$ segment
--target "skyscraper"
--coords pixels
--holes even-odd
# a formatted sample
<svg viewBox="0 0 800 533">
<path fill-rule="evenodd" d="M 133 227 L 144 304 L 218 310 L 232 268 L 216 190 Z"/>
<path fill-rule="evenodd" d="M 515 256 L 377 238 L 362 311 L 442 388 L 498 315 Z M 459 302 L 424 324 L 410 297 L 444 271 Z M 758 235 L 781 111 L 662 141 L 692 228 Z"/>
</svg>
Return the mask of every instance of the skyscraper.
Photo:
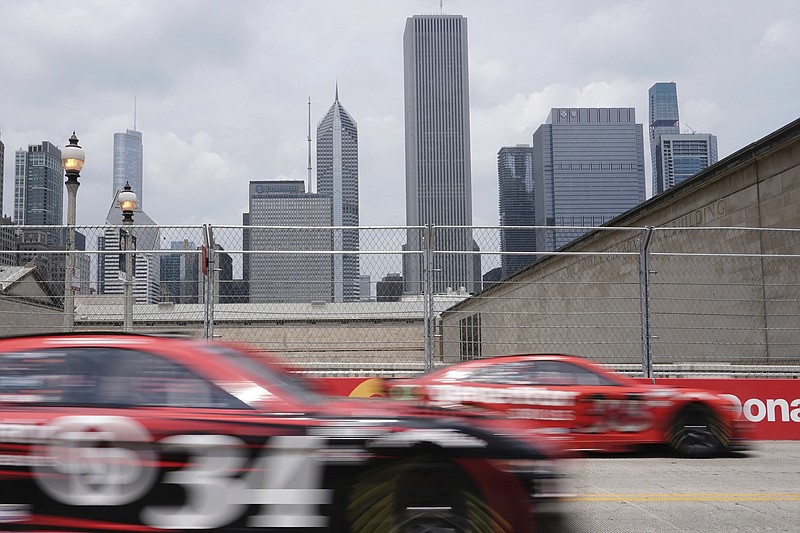
<svg viewBox="0 0 800 533">
<path fill-rule="evenodd" d="M 137 195 L 139 207 L 143 206 L 143 149 L 141 132 L 135 130 L 127 129 L 125 133 L 115 133 L 113 147 L 113 169 L 112 198 L 116 201 L 117 194 L 128 182 L 133 192 Z"/>
<path fill-rule="evenodd" d="M 715 136 L 709 134 L 681 133 L 679 123 L 679 113 L 676 84 L 672 81 L 653 84 L 649 91 L 650 145 L 653 182 L 653 194 L 658 194 L 690 177 L 708 166 L 717 162 L 717 141 Z"/>
<path fill-rule="evenodd" d="M 502 147 L 498 153 L 499 209 L 500 226 L 532 226 L 536 225 L 534 199 L 534 180 L 533 176 L 534 166 L 533 148 L 528 145 L 518 145 L 514 147 Z M 536 250 L 536 232 L 532 229 L 510 229 L 501 231 L 501 252 L 530 252 Z M 530 264 L 536 259 L 535 255 L 526 256 L 510 255 L 501 255 L 502 278 L 506 278 Z"/>
<path fill-rule="evenodd" d="M 410 226 L 472 226 L 467 19 L 458 15 L 418 15 L 407 19 L 404 36 L 405 154 L 406 180 L 406 223 Z M 469 292 L 475 292 L 480 276 L 479 259 L 463 254 L 435 254 L 433 258 L 434 292 L 440 293 L 464 285 Z M 437 250 L 472 252 L 477 249 L 470 230 L 453 228 L 436 232 L 434 245 Z M 404 263 L 405 291 L 413 293 L 422 293 L 422 261 L 420 255 L 406 255 Z M 409 230 L 406 251 L 422 251 L 422 240 L 420 231 Z"/>
<path fill-rule="evenodd" d="M 27 150 L 17 150 L 15 156 L 15 177 L 14 220 L 16 224 L 29 225 L 63 225 L 63 200 L 64 182 L 60 149 L 46 140 L 38 145 L 29 145 Z M 47 245 L 60 243 L 57 232 L 47 233 Z"/>
<path fill-rule="evenodd" d="M 305 183 L 301 180 L 268 180 L 264 181 L 251 181 L 249 185 L 249 252 L 247 256 L 250 287 L 250 303 L 279 302 L 330 302 L 332 298 L 331 256 L 327 254 L 305 254 L 301 252 L 329 251 L 331 242 L 332 201 L 330 196 L 305 193 Z M 319 226 L 327 228 L 318 230 L 305 228 L 309 226 Z"/>
<path fill-rule="evenodd" d="M 182 241 L 172 241 L 169 249 L 177 252 L 159 255 L 160 263 L 160 278 L 161 301 L 170 301 L 178 303 L 198 303 L 198 284 L 200 267 L 198 254 L 189 252 L 194 252 L 200 248 L 195 243 L 186 239 Z"/>
<path fill-rule="evenodd" d="M 541 125 L 533 135 L 535 204 L 536 226 L 576 226 L 593 227 L 601 225 L 645 200 L 645 188 L 643 126 L 635 122 L 635 108 L 553 108 L 545 124 Z M 556 250 L 588 230 L 565 230 L 538 234 L 537 250 Z"/>
<path fill-rule="evenodd" d="M 684 181 L 705 168 L 717 162 L 718 154 L 716 136 L 702 133 L 684 133 L 680 134 L 662 134 L 658 136 L 656 159 L 657 167 L 654 167 L 654 194 L 660 193 Z"/>
<path fill-rule="evenodd" d="M 653 85 L 648 91 L 649 111 L 649 135 L 654 188 L 655 192 L 657 162 L 656 160 L 658 137 L 663 134 L 680 134 L 679 117 L 676 82 L 661 82 Z"/>
<path fill-rule="evenodd" d="M 337 85 L 334 103 L 317 127 L 317 193 L 331 198 L 332 206 L 332 226 L 357 228 L 359 224 L 358 144 L 357 124 L 340 103 Z M 331 258 L 333 302 L 338 302 L 358 300 L 360 292 L 359 287 L 359 258 L 357 254 L 350 255 L 335 254 Z M 358 230 L 337 229 L 332 232 L 331 251 L 359 251 L 359 237 Z"/>
</svg>

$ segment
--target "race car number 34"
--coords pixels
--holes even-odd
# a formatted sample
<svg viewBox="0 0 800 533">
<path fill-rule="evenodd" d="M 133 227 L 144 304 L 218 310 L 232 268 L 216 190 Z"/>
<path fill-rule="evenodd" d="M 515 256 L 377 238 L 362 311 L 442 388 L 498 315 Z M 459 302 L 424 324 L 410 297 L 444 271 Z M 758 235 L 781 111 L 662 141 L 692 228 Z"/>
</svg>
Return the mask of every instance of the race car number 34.
<svg viewBox="0 0 800 533">
<path fill-rule="evenodd" d="M 140 518 L 144 524 L 158 528 L 217 528 L 238 520 L 252 504 L 259 506 L 257 513 L 247 519 L 249 527 L 326 527 L 327 517 L 319 515 L 319 506 L 331 502 L 332 490 L 321 488 L 323 465 L 316 452 L 325 444 L 320 436 L 274 436 L 261 450 L 255 464 L 243 476 L 239 475 L 248 460 L 245 441 L 229 435 L 173 435 L 154 443 L 147 429 L 131 418 L 108 416 L 75 416 L 58 418 L 47 427 L 48 443 L 35 445 L 33 454 L 39 458 L 31 463 L 36 482 L 54 500 L 70 505 L 118 506 L 132 503 L 151 490 L 157 479 L 158 455 L 154 446 L 165 452 L 180 452 L 190 456 L 184 468 L 166 473 L 161 483 L 180 486 L 187 496 L 182 506 L 148 505 L 141 511 Z"/>
</svg>

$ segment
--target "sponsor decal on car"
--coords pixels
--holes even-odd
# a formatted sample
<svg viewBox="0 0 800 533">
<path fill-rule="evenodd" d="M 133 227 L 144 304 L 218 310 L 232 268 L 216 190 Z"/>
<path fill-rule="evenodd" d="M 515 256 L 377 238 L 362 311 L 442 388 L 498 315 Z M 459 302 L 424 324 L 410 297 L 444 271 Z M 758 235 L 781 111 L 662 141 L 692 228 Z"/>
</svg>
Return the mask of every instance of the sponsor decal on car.
<svg viewBox="0 0 800 533">
<path fill-rule="evenodd" d="M 511 404 L 545 406 L 575 406 L 575 398 L 580 393 L 573 391 L 554 390 L 538 387 L 490 388 L 453 385 L 433 385 L 428 388 L 428 393 L 432 401 L 444 403 L 465 403 L 470 402 L 496 404 Z"/>
</svg>

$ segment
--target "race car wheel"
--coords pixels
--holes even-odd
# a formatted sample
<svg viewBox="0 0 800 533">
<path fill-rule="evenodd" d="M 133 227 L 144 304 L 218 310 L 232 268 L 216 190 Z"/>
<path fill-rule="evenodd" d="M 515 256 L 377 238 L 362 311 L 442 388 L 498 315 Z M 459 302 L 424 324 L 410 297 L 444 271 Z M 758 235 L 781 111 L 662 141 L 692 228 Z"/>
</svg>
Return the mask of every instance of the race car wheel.
<svg viewBox="0 0 800 533">
<path fill-rule="evenodd" d="M 676 417 L 671 427 L 669 435 L 669 444 L 678 454 L 688 457 L 705 458 L 719 455 L 726 447 L 729 441 L 730 430 L 724 427 L 723 423 L 706 406 L 699 404 L 693 404 L 683 408 Z"/>
<path fill-rule="evenodd" d="M 435 457 L 424 456 L 398 460 L 371 468 L 362 474 L 354 484 L 347 504 L 347 521 L 351 533 L 383 532 L 389 533 L 499 533 L 511 531 L 510 526 L 491 509 L 467 475 L 447 460 Z"/>
</svg>

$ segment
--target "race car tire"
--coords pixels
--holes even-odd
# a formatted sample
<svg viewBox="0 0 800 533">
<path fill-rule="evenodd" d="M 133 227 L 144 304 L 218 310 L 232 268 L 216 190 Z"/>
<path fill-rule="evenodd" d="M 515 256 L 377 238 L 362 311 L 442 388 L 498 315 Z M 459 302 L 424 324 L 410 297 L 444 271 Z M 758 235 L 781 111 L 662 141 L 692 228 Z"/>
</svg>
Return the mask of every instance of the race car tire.
<svg viewBox="0 0 800 533">
<path fill-rule="evenodd" d="M 499 516 L 490 507 L 467 475 L 455 465 L 442 458 L 431 456 L 421 456 L 393 461 L 370 468 L 359 477 L 352 487 L 347 507 L 347 520 L 350 533 L 384 532 L 399 533 L 420 533 L 437 532 L 470 533 L 487 532 L 498 533 L 511 531 L 510 526 Z"/>
<path fill-rule="evenodd" d="M 714 457 L 720 455 L 726 447 L 729 440 L 729 431 L 724 428 L 718 417 L 714 415 L 707 406 L 696 403 L 682 408 L 678 413 L 673 422 L 669 434 L 669 444 L 674 451 L 683 457 L 701 458 Z"/>
</svg>

